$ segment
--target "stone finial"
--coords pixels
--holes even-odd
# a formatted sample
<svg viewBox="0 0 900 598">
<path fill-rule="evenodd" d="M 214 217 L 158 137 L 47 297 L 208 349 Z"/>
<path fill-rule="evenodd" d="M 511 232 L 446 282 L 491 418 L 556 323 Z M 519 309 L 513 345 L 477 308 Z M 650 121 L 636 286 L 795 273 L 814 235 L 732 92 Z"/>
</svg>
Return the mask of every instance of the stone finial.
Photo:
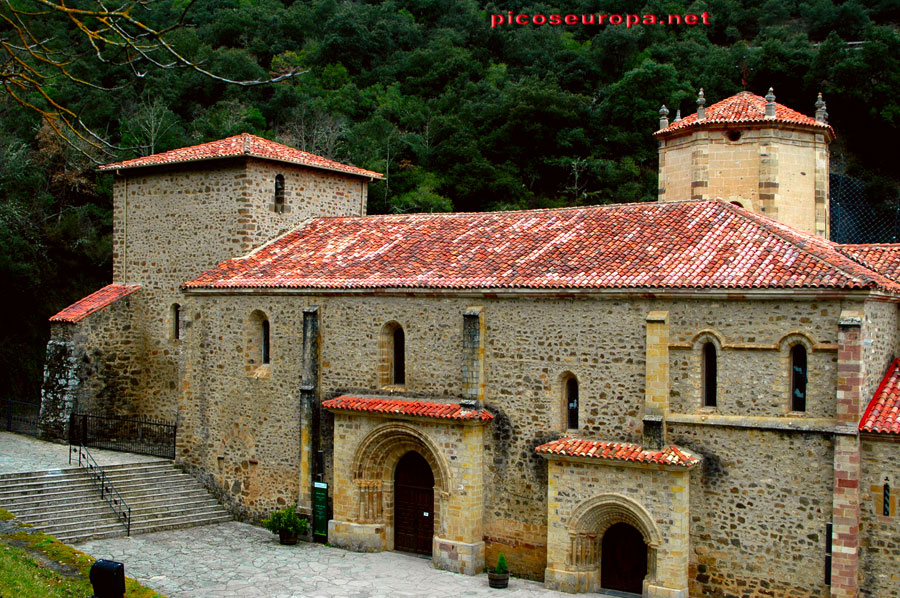
<svg viewBox="0 0 900 598">
<path fill-rule="evenodd" d="M 659 128 L 662 129 L 666 128 L 669 124 L 668 115 L 669 115 L 669 111 L 665 105 L 663 104 L 659 111 L 660 118 L 659 123 Z"/>
<path fill-rule="evenodd" d="M 816 111 L 815 114 L 815 121 L 823 123 L 827 123 L 828 114 L 826 110 L 826 104 L 822 97 L 822 93 L 819 91 L 817 100 L 815 104 Z"/>
<path fill-rule="evenodd" d="M 680 122 L 682 119 L 680 108 L 678 109 L 677 109 L 675 118 L 674 122 Z"/>
<path fill-rule="evenodd" d="M 776 116 L 775 97 L 774 92 L 772 87 L 770 87 L 767 94 L 765 98 L 767 101 L 765 108 L 765 118 L 770 119 L 774 119 Z"/>
<path fill-rule="evenodd" d="M 699 91 L 698 96 L 696 101 L 698 106 L 697 113 L 697 120 L 705 120 L 705 106 L 706 100 L 704 94 L 703 87 Z"/>
</svg>

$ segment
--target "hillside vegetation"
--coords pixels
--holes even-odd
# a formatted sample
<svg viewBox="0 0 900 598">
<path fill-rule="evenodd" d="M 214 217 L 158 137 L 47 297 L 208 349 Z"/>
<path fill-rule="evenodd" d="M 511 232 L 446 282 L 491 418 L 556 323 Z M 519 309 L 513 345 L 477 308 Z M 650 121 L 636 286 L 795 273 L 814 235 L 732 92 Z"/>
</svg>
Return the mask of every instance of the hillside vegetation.
<svg viewBox="0 0 900 598">
<path fill-rule="evenodd" d="M 278 84 L 248 88 L 225 84 L 188 69 L 129 68 L 93 60 L 86 39 L 66 18 L 44 18 L 39 26 L 48 39 L 84 54 L 74 74 L 112 90 L 87 87 L 65 80 L 47 82 L 51 96 L 79 113 L 86 124 L 123 149 L 113 157 L 127 158 L 247 131 L 389 175 L 370 187 L 370 212 L 472 211 L 654 200 L 656 191 L 657 146 L 653 136 L 661 103 L 686 115 L 695 111 L 697 90 L 703 86 L 708 105 L 746 88 L 763 96 L 771 85 L 779 102 L 811 115 L 817 92 L 823 92 L 837 136 L 832 160 L 848 172 L 864 171 L 880 202 L 896 202 L 894 145 L 900 131 L 899 4 L 893 0 L 839 2 L 835 0 L 706 0 L 687 4 L 665 0 L 576 0 L 563 7 L 515 2 L 484 4 L 469 0 L 392 0 L 376 3 L 347 0 L 197 0 L 188 11 L 188 24 L 168 35 L 175 47 L 214 73 L 234 79 L 260 79 L 298 66 L 308 72 Z M 0 394 L 37 400 L 49 315 L 110 281 L 111 179 L 95 172 L 92 162 L 60 140 L 37 115 L 0 92 L 0 272 L 8 308 L 0 354 Z M 520 14 L 709 14 L 710 26 L 491 25 L 491 14 Z M 176 21 L 185 3 L 149 2 L 134 9 L 141 19 L 160 25 Z M 13 39 L 9 23 L 0 20 L 0 41 Z M 14 0 L 18 6 L 29 6 L 35 0 Z"/>
</svg>

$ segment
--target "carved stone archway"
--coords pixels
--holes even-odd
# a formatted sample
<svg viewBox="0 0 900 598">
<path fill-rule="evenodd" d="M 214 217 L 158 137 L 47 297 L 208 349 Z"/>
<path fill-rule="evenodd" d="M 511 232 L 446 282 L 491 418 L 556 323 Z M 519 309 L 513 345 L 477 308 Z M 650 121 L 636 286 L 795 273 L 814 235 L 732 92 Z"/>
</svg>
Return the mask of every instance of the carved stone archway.
<svg viewBox="0 0 900 598">
<path fill-rule="evenodd" d="M 434 526 L 436 535 L 445 535 L 444 515 L 449 494 L 447 487 L 450 476 L 448 467 L 440 452 L 431 440 L 414 427 L 406 423 L 390 422 L 381 425 L 368 434 L 355 451 L 351 469 L 352 480 L 355 486 L 357 509 L 356 523 L 365 524 L 384 524 L 386 532 L 386 549 L 393 550 L 393 488 L 394 472 L 401 457 L 411 450 L 417 452 L 428 462 L 434 476 L 435 492 Z"/>
<path fill-rule="evenodd" d="M 432 416 L 412 417 L 401 415 L 342 410 L 336 401 L 326 405 L 335 414 L 334 441 L 333 517 L 329 522 L 329 543 L 356 551 L 394 550 L 395 520 L 394 478 L 397 466 L 403 456 L 412 451 L 422 456 L 430 467 L 434 478 L 434 490 L 432 559 L 436 567 L 461 573 L 476 574 L 484 569 L 483 510 L 483 452 L 485 423 L 491 420 L 489 414 L 464 415 L 464 420 L 442 419 Z M 443 409 L 445 404 L 433 404 Z"/>
<path fill-rule="evenodd" d="M 603 587 L 602 581 L 599 577 L 601 560 L 602 540 L 607 530 L 616 523 L 625 523 L 633 527 L 640 533 L 647 548 L 647 577 L 652 580 L 655 576 L 656 570 L 657 549 L 661 543 L 662 536 L 652 517 L 643 506 L 623 495 L 611 493 L 596 496 L 583 502 L 573 511 L 568 528 L 569 544 L 566 561 L 571 570 L 581 572 L 587 587 Z"/>
</svg>

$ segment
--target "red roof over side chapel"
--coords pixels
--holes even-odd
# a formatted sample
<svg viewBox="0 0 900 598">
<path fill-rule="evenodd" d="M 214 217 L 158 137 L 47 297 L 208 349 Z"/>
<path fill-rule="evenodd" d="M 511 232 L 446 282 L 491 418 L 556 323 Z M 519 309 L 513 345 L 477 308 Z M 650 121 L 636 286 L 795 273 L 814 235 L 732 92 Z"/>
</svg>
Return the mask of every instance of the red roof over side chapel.
<svg viewBox="0 0 900 598">
<path fill-rule="evenodd" d="M 875 393 L 860 422 L 859 427 L 860 431 L 872 433 L 882 433 L 896 435 L 900 434 L 900 359 L 895 359 L 889 367 L 885 376 Z"/>
<path fill-rule="evenodd" d="M 50 318 L 51 322 L 77 323 L 89 315 L 106 307 L 139 289 L 140 285 L 124 285 L 110 284 L 70 305 Z"/>
</svg>

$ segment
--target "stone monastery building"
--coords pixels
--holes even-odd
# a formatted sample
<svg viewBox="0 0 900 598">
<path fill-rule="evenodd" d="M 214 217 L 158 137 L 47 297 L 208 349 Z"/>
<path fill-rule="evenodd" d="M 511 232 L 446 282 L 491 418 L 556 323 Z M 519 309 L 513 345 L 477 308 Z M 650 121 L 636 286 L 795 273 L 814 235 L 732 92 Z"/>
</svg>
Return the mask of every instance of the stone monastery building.
<svg viewBox="0 0 900 598">
<path fill-rule="evenodd" d="M 612 589 L 653 598 L 722 597 L 900 597 L 900 360 L 900 245 L 838 245 L 828 240 L 829 143 L 835 138 L 820 97 L 814 119 L 747 91 L 707 107 L 701 94 L 697 113 L 670 123 L 661 109 L 659 202 L 534 211 L 366 216 L 367 184 L 382 175 L 335 162 L 247 134 L 101 167 L 115 174 L 113 283 L 53 316 L 41 417 L 44 435 L 63 439 L 72 410 L 151 416 L 178 421 L 177 461 L 201 479 L 238 516 L 254 520 L 290 503 L 310 512 L 314 480 L 329 483 L 328 542 L 353 550 L 427 553 L 438 568 L 476 575 L 505 552 L 513 574 L 543 580 L 548 587 L 576 593 Z"/>
</svg>

